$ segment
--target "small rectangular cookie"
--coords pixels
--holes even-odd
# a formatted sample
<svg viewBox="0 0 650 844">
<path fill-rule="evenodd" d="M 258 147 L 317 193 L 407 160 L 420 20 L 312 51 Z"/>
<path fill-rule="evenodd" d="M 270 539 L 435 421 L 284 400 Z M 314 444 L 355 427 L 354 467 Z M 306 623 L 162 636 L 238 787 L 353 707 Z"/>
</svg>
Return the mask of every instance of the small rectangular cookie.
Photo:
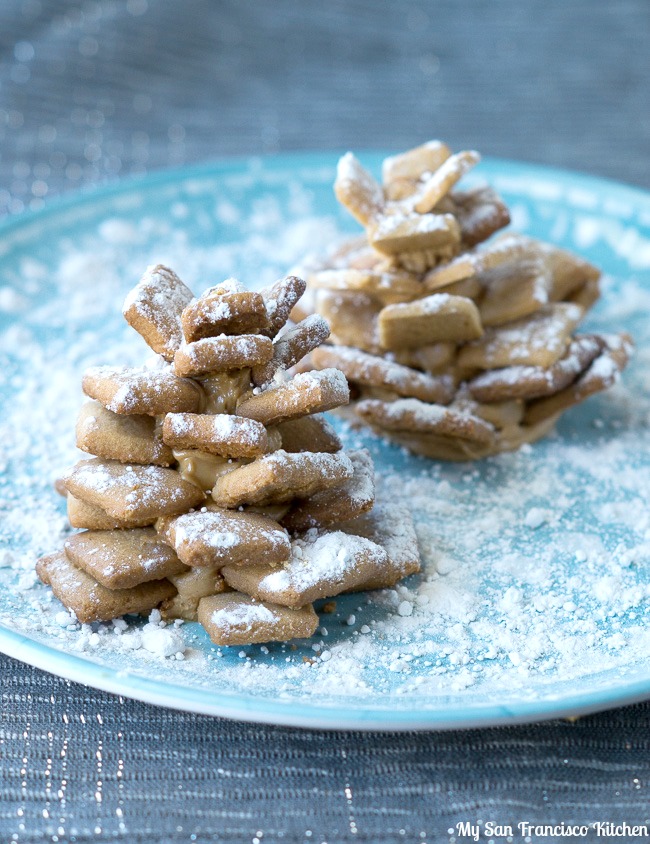
<svg viewBox="0 0 650 844">
<path fill-rule="evenodd" d="M 453 207 L 453 213 L 459 223 L 463 247 L 470 248 L 486 240 L 493 234 L 508 225 L 511 219 L 509 210 L 499 195 L 491 187 L 481 187 L 466 191 L 454 191 L 450 196 Z"/>
<path fill-rule="evenodd" d="M 380 576 L 388 564 L 388 557 L 383 548 L 368 539 L 338 531 L 322 531 L 311 530 L 292 542 L 292 558 L 283 566 L 275 569 L 265 566 L 241 567 L 227 566 L 221 571 L 227 583 L 233 588 L 262 601 L 267 601 L 289 607 L 300 607 L 317 599 L 331 597 L 356 588 L 363 583 Z"/>
<path fill-rule="evenodd" d="M 484 326 L 495 326 L 514 321 L 533 313 L 549 302 L 552 280 L 550 270 L 541 258 L 532 258 L 511 263 L 506 263 L 497 268 L 479 274 L 478 278 L 484 290 L 478 304 L 481 321 Z"/>
<path fill-rule="evenodd" d="M 67 608 L 73 612 L 80 623 L 89 623 L 110 620 L 131 613 L 147 612 L 175 594 L 175 587 L 167 580 L 150 581 L 127 589 L 111 590 L 102 585 L 84 571 L 75 567 L 62 551 L 42 558 L 36 564 L 37 574 L 42 582 L 50 586 L 56 598 Z"/>
<path fill-rule="evenodd" d="M 181 317 L 181 322 L 185 341 L 189 343 L 208 337 L 212 337 L 224 334 L 232 335 L 239 334 L 258 334 L 268 327 L 269 322 L 263 298 L 260 293 L 241 290 L 232 290 L 228 284 L 209 289 L 185 308 Z"/>
<path fill-rule="evenodd" d="M 202 389 L 197 383 L 189 379 L 178 378 L 168 369 L 155 369 L 101 366 L 88 368 L 82 377 L 82 388 L 85 394 L 98 401 L 109 410 L 118 414 L 155 416 L 170 412 L 198 412 L 202 399 Z"/>
<path fill-rule="evenodd" d="M 287 532 L 274 520 L 259 514 L 222 509 L 212 506 L 175 517 L 163 517 L 157 521 L 156 528 L 161 537 L 174 548 L 180 560 L 190 567 L 220 567 L 227 564 L 244 566 L 258 561 L 270 565 L 276 565 L 287 560 L 290 554 L 290 541 Z"/>
<path fill-rule="evenodd" d="M 337 369 L 325 369 L 317 372 L 300 373 L 290 380 L 263 391 L 247 399 L 237 406 L 236 413 L 241 416 L 253 419 L 265 425 L 275 425 L 286 420 L 334 409 L 349 402 L 349 390 L 345 376 Z"/>
<path fill-rule="evenodd" d="M 474 302 L 466 298 L 442 293 L 437 293 L 413 302 L 386 306 L 380 313 L 378 319 L 380 343 L 384 349 L 397 350 L 415 348 L 441 342 L 463 343 L 481 337 L 483 333 L 479 312 Z"/>
<path fill-rule="evenodd" d="M 340 346 L 322 346 L 313 352 L 312 361 L 317 368 L 336 368 L 341 370 L 349 382 L 356 385 L 390 389 L 400 396 L 413 397 L 430 402 L 446 404 L 453 398 L 455 388 L 451 379 L 446 376 L 434 377 L 430 375 L 399 364 L 382 357 L 371 355 L 356 348 Z"/>
<path fill-rule="evenodd" d="M 580 306 L 568 303 L 559 303 L 545 306 L 529 316 L 504 325 L 487 329 L 484 337 L 468 344 L 459 351 L 457 362 L 459 366 L 480 369 L 494 369 L 517 365 L 525 365 L 547 367 L 551 366 L 565 354 L 570 335 L 583 316 L 583 311 Z"/>
<path fill-rule="evenodd" d="M 268 317 L 268 325 L 263 332 L 267 337 L 274 338 L 289 319 L 291 312 L 306 291 L 306 283 L 301 277 L 290 275 L 276 281 L 271 287 L 262 289 L 260 293 L 263 299 Z"/>
<path fill-rule="evenodd" d="M 414 192 L 416 183 L 427 175 L 436 171 L 451 155 L 451 151 L 447 145 L 437 140 L 433 140 L 424 144 L 399 154 L 384 158 L 382 165 L 382 178 L 387 196 L 391 199 L 398 200 Z M 405 194 L 404 189 L 404 182 L 412 183 L 412 189 Z M 402 186 L 402 190 L 398 190 L 398 186 Z"/>
<path fill-rule="evenodd" d="M 293 327 L 286 331 L 276 339 L 273 345 L 273 353 L 270 359 L 258 366 L 253 366 L 252 373 L 252 379 L 255 384 L 262 385 L 270 381 L 274 376 L 278 369 L 288 370 L 329 337 L 330 329 L 325 319 L 319 315 L 314 314 L 309 316 Z"/>
<path fill-rule="evenodd" d="M 203 500 L 204 494 L 197 486 L 184 480 L 179 473 L 171 469 L 154 466 L 125 465 L 115 461 L 106 461 L 96 458 L 79 461 L 65 476 L 66 487 L 74 496 L 102 509 L 110 516 L 119 520 L 145 520 L 153 517 L 180 513 L 194 507 Z"/>
<path fill-rule="evenodd" d="M 431 211 L 462 177 L 480 161 L 480 155 L 474 151 L 461 151 L 446 158 L 435 171 L 431 173 L 429 177 L 424 180 L 415 193 L 406 204 L 420 214 L 425 214 Z"/>
<path fill-rule="evenodd" d="M 101 508 L 75 497 L 71 493 L 67 493 L 67 514 L 70 525 L 75 528 L 93 530 L 103 530 L 122 529 L 152 525 L 156 517 L 123 520 L 112 517 Z"/>
<path fill-rule="evenodd" d="M 211 373 L 264 365 L 270 361 L 274 352 L 272 341 L 263 335 L 249 334 L 231 336 L 225 335 L 204 338 L 191 343 L 183 343 L 175 353 L 173 364 L 175 374 L 180 377 L 192 377 L 205 375 Z"/>
<path fill-rule="evenodd" d="M 67 557 L 76 567 L 84 570 L 100 583 L 110 589 L 124 589 L 153 580 L 159 580 L 186 570 L 173 549 L 163 542 L 153 528 L 137 528 L 125 530 L 91 530 L 75 534 L 65 541 L 64 548 Z"/>
<path fill-rule="evenodd" d="M 397 503 L 376 505 L 371 511 L 351 520 L 338 525 L 336 529 L 366 538 L 379 545 L 386 551 L 388 558 L 388 565 L 370 578 L 357 586 L 354 591 L 390 588 L 405 577 L 420 571 L 420 553 L 412 516 L 407 506 Z"/>
<path fill-rule="evenodd" d="M 412 300 L 421 297 L 423 292 L 422 281 L 411 273 L 402 271 L 397 268 L 383 269 L 358 269 L 346 267 L 342 269 L 329 269 L 316 272 L 310 275 L 309 284 L 311 289 L 320 289 L 334 291 L 355 291 L 368 294 L 383 305 Z"/>
<path fill-rule="evenodd" d="M 305 451 L 314 452 L 334 453 L 342 449 L 342 443 L 332 426 L 324 416 L 319 414 L 288 420 L 277 425 L 276 430 L 280 433 L 282 449 L 289 453 L 296 453 Z"/>
<path fill-rule="evenodd" d="M 299 497 L 303 498 L 325 489 L 339 485 L 351 477 L 353 473 L 353 467 L 349 458 L 342 452 L 335 454 L 320 454 L 308 452 L 290 454 L 283 450 L 279 450 L 218 478 L 212 492 L 213 499 L 221 507 L 231 508 L 246 504 L 261 505 L 284 502 Z"/>
<path fill-rule="evenodd" d="M 316 493 L 308 498 L 296 501 L 289 512 L 281 520 L 282 525 L 291 532 L 306 530 L 313 527 L 325 527 L 351 519 L 371 509 L 375 499 L 374 466 L 369 452 L 365 449 L 346 451 L 353 466 L 353 476 L 337 487 Z"/>
<path fill-rule="evenodd" d="M 362 225 L 366 226 L 379 214 L 384 205 L 384 196 L 381 186 L 363 166 L 353 153 L 348 152 L 338 160 L 334 189 L 335 196 Z"/>
<path fill-rule="evenodd" d="M 341 345 L 354 346 L 370 352 L 381 352 L 378 329 L 378 316 L 382 308 L 380 301 L 366 293 L 342 291 L 316 290 L 316 309 L 327 321 L 330 327 L 332 341 Z"/>
<path fill-rule="evenodd" d="M 198 621 L 198 604 L 202 598 L 230 591 L 218 568 L 204 567 L 202 568 L 191 568 L 178 575 L 173 575 L 168 578 L 177 589 L 177 594 L 160 605 L 161 616 L 166 619 L 174 619 L 179 618 L 189 621 Z"/>
<path fill-rule="evenodd" d="M 128 323 L 140 334 L 153 351 L 161 355 L 168 361 L 172 359 L 182 340 L 182 333 L 180 319 L 182 312 L 193 298 L 192 292 L 171 269 L 162 265 L 149 266 L 141 279 L 126 297 L 123 307 L 123 314 Z"/>
<path fill-rule="evenodd" d="M 200 414 L 180 413 L 178 414 L 167 414 L 163 422 L 162 435 L 165 443 L 175 449 L 193 449 L 228 458 L 254 458 L 262 455 L 270 449 L 266 428 L 260 422 L 240 416 L 225 414 Z"/>
<path fill-rule="evenodd" d="M 387 256 L 401 256 L 405 253 L 428 251 L 445 253 L 449 248 L 457 246 L 460 241 L 460 229 L 455 217 L 450 214 L 430 214 L 409 213 L 403 214 L 387 215 L 380 217 L 376 223 L 370 225 L 368 229 L 369 243 L 378 251 Z"/>
<path fill-rule="evenodd" d="M 233 592 L 202 598 L 198 608 L 198 619 L 214 643 L 221 646 L 242 645 L 275 641 L 287 641 L 298 638 L 308 638 L 314 634 L 318 626 L 319 620 L 312 606 L 293 609 L 256 601 L 250 597 Z"/>
<path fill-rule="evenodd" d="M 76 444 L 79 449 L 104 459 L 113 459 L 125 463 L 150 464 L 164 466 L 169 466 L 175 462 L 171 448 L 164 444 L 159 427 L 154 417 L 145 415 L 119 415 L 107 409 L 97 401 L 88 401 L 81 407 L 76 426 Z"/>
<path fill-rule="evenodd" d="M 554 394 L 571 384 L 598 355 L 603 347 L 599 337 L 591 335 L 577 336 L 570 342 L 564 357 L 549 367 L 515 366 L 485 371 L 469 381 L 468 388 L 473 398 L 482 402 L 497 402 L 509 399 L 532 399 Z"/>
</svg>

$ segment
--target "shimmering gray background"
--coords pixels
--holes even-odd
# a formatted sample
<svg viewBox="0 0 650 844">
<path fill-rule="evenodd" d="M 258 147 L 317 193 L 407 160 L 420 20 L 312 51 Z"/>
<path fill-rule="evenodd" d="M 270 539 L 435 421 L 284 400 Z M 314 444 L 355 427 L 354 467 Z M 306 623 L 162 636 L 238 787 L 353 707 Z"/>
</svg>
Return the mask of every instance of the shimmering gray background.
<svg viewBox="0 0 650 844">
<path fill-rule="evenodd" d="M 96 0 L 4 0 L 0 5 L 0 216 L 40 207 L 52 196 L 132 174 L 233 154 L 257 154 L 296 149 L 403 148 L 433 136 L 489 154 L 563 166 L 650 187 L 650 6 L 646 0 L 477 0 L 473 2 L 373 0 L 306 2 L 286 0 Z M 391 736 L 322 733 L 258 727 L 172 712 L 90 691 L 0 657 L 0 833 L 3 841 L 254 842 L 449 841 L 448 829 L 460 820 L 536 821 L 589 820 L 648 821 L 650 706 L 641 705 L 569 722 L 453 733 Z"/>
</svg>

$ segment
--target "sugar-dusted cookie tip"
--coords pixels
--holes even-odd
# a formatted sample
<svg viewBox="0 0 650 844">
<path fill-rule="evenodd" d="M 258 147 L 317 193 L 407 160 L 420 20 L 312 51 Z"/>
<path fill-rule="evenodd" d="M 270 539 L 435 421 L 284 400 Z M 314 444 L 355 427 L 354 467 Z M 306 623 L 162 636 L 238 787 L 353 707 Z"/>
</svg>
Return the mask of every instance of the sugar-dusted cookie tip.
<svg viewBox="0 0 650 844">
<path fill-rule="evenodd" d="M 170 369 L 155 369 L 101 366 L 94 366 L 85 371 L 82 381 L 82 387 L 85 394 L 98 401 L 109 410 L 118 414 L 133 414 L 154 416 L 170 412 L 196 412 L 200 407 L 203 395 L 200 385 L 196 381 L 175 376 Z"/>
<path fill-rule="evenodd" d="M 123 306 L 123 314 L 127 321 L 144 339 L 153 350 L 170 362 L 183 339 L 180 321 L 181 313 L 193 298 L 192 292 L 171 269 L 162 265 L 155 265 L 148 268 L 138 283 L 127 296 Z"/>
</svg>

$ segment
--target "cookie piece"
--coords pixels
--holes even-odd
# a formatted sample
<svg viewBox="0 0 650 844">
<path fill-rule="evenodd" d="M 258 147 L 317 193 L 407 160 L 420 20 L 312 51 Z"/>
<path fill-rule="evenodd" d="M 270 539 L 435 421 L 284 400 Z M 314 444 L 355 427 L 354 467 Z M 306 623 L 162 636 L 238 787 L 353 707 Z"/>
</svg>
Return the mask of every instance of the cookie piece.
<svg viewBox="0 0 650 844">
<path fill-rule="evenodd" d="M 330 327 L 332 342 L 347 346 L 354 346 L 372 353 L 380 353 L 381 349 L 378 330 L 378 317 L 383 305 L 373 296 L 359 292 L 319 290 L 316 293 L 316 309 L 327 321 Z"/>
<path fill-rule="evenodd" d="M 342 452 L 335 454 L 321 454 L 306 452 L 292 454 L 279 450 L 218 478 L 212 492 L 213 499 L 220 507 L 231 508 L 246 504 L 263 505 L 288 501 L 294 498 L 306 498 L 315 493 L 341 484 L 353 476 L 353 466 L 348 456 Z"/>
<path fill-rule="evenodd" d="M 348 403 L 349 399 L 349 391 L 346 379 L 342 372 L 334 369 L 327 369 L 316 372 L 300 373 L 288 381 L 263 391 L 247 399 L 237 406 L 237 415 L 256 420 L 265 425 L 275 425 L 286 420 L 332 409 Z"/>
<path fill-rule="evenodd" d="M 242 645 L 275 641 L 287 641 L 297 638 L 308 638 L 314 634 L 318 626 L 318 617 L 311 606 L 292 609 L 258 601 L 235 592 L 231 592 L 201 599 L 198 608 L 198 619 L 214 643 L 221 646 Z"/>
<path fill-rule="evenodd" d="M 384 205 L 384 195 L 381 187 L 371 174 L 364 168 L 353 153 L 348 152 L 338 160 L 334 191 L 337 200 L 365 227 L 379 214 Z"/>
<path fill-rule="evenodd" d="M 382 178 L 385 195 L 390 200 L 400 200 L 410 196 L 416 191 L 419 181 L 439 169 L 442 164 L 450 157 L 451 151 L 447 145 L 437 140 L 433 140 L 405 152 L 384 159 L 382 165 Z"/>
<path fill-rule="evenodd" d="M 609 388 L 616 382 L 629 359 L 632 349 L 632 341 L 628 334 L 617 336 L 613 335 L 601 338 L 603 342 L 603 348 L 587 369 L 575 382 L 565 389 L 545 398 L 541 398 L 529 403 L 523 421 L 525 425 L 535 425 L 560 413 L 596 393 Z"/>
<path fill-rule="evenodd" d="M 417 538 L 411 513 L 407 507 L 398 503 L 375 505 L 372 510 L 352 520 L 337 525 L 338 530 L 368 539 L 382 547 L 388 555 L 388 565 L 378 573 L 374 573 L 372 577 L 357 586 L 354 591 L 390 588 L 405 577 L 420 571 L 420 555 Z"/>
<path fill-rule="evenodd" d="M 202 399 L 202 391 L 200 386 L 192 380 L 179 378 L 172 373 L 170 369 L 155 369 L 101 366 L 88 368 L 82 377 L 82 389 L 86 395 L 98 401 L 109 410 L 118 414 L 155 416 L 170 412 L 198 412 Z"/>
<path fill-rule="evenodd" d="M 140 334 L 153 351 L 161 355 L 168 361 L 172 360 L 182 341 L 182 333 L 180 319 L 182 311 L 191 302 L 193 295 L 191 291 L 171 269 L 160 264 L 148 267 L 138 283 L 126 297 L 123 307 L 123 314 L 128 323 Z"/>
<path fill-rule="evenodd" d="M 319 414 L 315 414 L 285 421 L 279 424 L 275 429 L 281 435 L 281 448 L 290 453 L 295 453 L 307 451 L 312 452 L 335 453 L 342 448 L 342 443 L 332 426 L 325 417 Z"/>
<path fill-rule="evenodd" d="M 318 369 L 329 368 L 336 368 L 342 371 L 350 383 L 358 385 L 390 389 L 400 396 L 418 398 L 424 401 L 446 404 L 454 397 L 454 382 L 447 376 L 435 377 L 377 356 L 374 356 L 352 347 L 336 346 L 321 346 L 312 353 L 312 362 Z"/>
<path fill-rule="evenodd" d="M 204 499 L 203 492 L 193 484 L 183 480 L 178 472 L 170 469 L 153 466 L 124 465 L 116 461 L 105 461 L 98 458 L 79 461 L 65 476 L 65 482 L 68 489 L 74 496 L 100 508 L 113 518 L 124 521 L 141 520 L 179 513 L 194 507 Z"/>
<path fill-rule="evenodd" d="M 369 243 L 379 252 L 387 256 L 400 256 L 400 261 L 406 253 L 430 252 L 436 255 L 443 255 L 457 248 L 460 241 L 460 229 L 454 216 L 450 214 L 439 214 L 397 213 L 399 214 L 381 216 L 378 221 L 369 225 L 368 230 Z"/>
<path fill-rule="evenodd" d="M 191 343 L 183 343 L 174 354 L 173 368 L 176 375 L 182 377 L 194 377 L 216 372 L 258 366 L 266 363 L 271 360 L 274 350 L 270 339 L 262 335 L 244 334 L 236 336 L 225 335 L 214 337 L 207 337 Z"/>
<path fill-rule="evenodd" d="M 478 305 L 481 321 L 484 326 L 495 326 L 514 321 L 533 313 L 549 302 L 552 283 L 552 276 L 550 270 L 542 259 L 538 257 L 505 264 L 480 274 L 478 279 L 484 291 Z"/>
<path fill-rule="evenodd" d="M 269 323 L 264 301 L 260 293 L 245 291 L 236 284 L 224 284 L 205 291 L 197 300 L 190 303 L 182 312 L 181 321 L 184 338 L 187 343 L 210 337 L 221 335 L 258 334 L 268 327 Z"/>
<path fill-rule="evenodd" d="M 602 341 L 595 335 L 583 335 L 575 338 L 570 342 L 565 356 L 550 367 L 515 366 L 485 371 L 468 382 L 468 388 L 473 398 L 481 402 L 497 402 L 509 399 L 532 399 L 554 394 L 571 384 L 598 355 L 603 347 Z"/>
<path fill-rule="evenodd" d="M 179 618 L 188 621 L 197 621 L 199 600 L 206 597 L 230 591 L 218 568 L 212 567 L 204 567 L 200 568 L 191 568 L 180 574 L 170 576 L 169 580 L 177 588 L 177 594 L 160 605 L 161 616 L 166 619 L 174 619 Z"/>
<path fill-rule="evenodd" d="M 164 517 L 157 521 L 156 528 L 161 537 L 173 547 L 181 561 L 190 567 L 220 567 L 227 564 L 244 566 L 257 562 L 262 562 L 269 565 L 276 565 L 287 560 L 290 554 L 290 542 L 287 532 L 272 519 L 258 514 L 226 510 L 211 506 L 194 512 L 186 513 L 176 517 Z"/>
<path fill-rule="evenodd" d="M 152 527 L 126 530 L 93 530 L 75 534 L 66 540 L 64 547 L 68 559 L 78 568 L 83 570 L 108 589 L 125 589 L 153 580 L 159 580 L 186 570 L 173 549 L 163 542 Z"/>
<path fill-rule="evenodd" d="M 480 161 L 480 155 L 474 151 L 464 151 L 448 156 L 435 171 L 426 179 L 422 183 L 416 191 L 403 206 L 409 207 L 420 214 L 425 214 L 431 211 L 462 177 Z"/>
<path fill-rule="evenodd" d="M 260 456 L 269 450 L 268 436 L 264 425 L 254 420 L 227 414 L 197 414 L 182 413 L 178 414 L 167 414 L 163 423 L 162 434 L 165 444 L 177 450 L 193 449 L 228 458 L 254 458 Z"/>
<path fill-rule="evenodd" d="M 396 433 L 423 433 L 464 440 L 480 444 L 491 444 L 494 440 L 494 429 L 484 421 L 465 412 L 458 412 L 451 408 L 425 403 L 415 399 L 402 399 L 388 403 L 378 400 L 366 399 L 359 402 L 355 408 L 356 414 L 373 427 L 385 432 Z"/>
<path fill-rule="evenodd" d="M 469 343 L 460 350 L 457 361 L 459 366 L 480 369 L 493 369 L 516 365 L 524 365 L 548 367 L 557 362 L 565 353 L 570 336 L 582 317 L 583 311 L 580 306 L 568 303 L 559 303 L 545 306 L 529 316 L 505 325 L 488 329 L 482 339 Z"/>
<path fill-rule="evenodd" d="M 296 501 L 289 512 L 281 520 L 282 525 L 291 532 L 302 531 L 314 527 L 325 527 L 351 519 L 372 509 L 375 499 L 374 466 L 369 452 L 365 449 L 347 451 L 353 467 L 353 476 L 337 487 L 317 493 L 306 499 Z"/>
<path fill-rule="evenodd" d="M 290 607 L 300 607 L 321 598 L 333 597 L 344 592 L 353 590 L 363 583 L 380 576 L 388 563 L 388 557 L 383 548 L 368 539 L 338 531 L 318 531 L 314 529 L 293 541 L 291 559 L 283 566 L 275 569 L 263 566 L 241 567 L 227 566 L 222 571 L 225 580 L 233 588 L 260 600 Z"/>
<path fill-rule="evenodd" d="M 379 314 L 378 321 L 380 343 L 384 349 L 393 350 L 415 348 L 441 342 L 463 343 L 481 337 L 483 332 L 479 313 L 475 304 L 467 298 L 439 292 L 413 302 L 386 306 Z"/>
<path fill-rule="evenodd" d="M 486 240 L 493 234 L 508 225 L 511 219 L 509 210 L 499 195 L 491 187 L 483 187 L 467 191 L 454 191 L 450 198 L 453 205 L 453 212 L 459 224 L 463 247 L 470 248 Z"/>
<path fill-rule="evenodd" d="M 306 291 L 306 282 L 298 276 L 290 275 L 276 281 L 270 288 L 265 288 L 260 291 L 265 306 L 268 319 L 268 324 L 263 333 L 270 338 L 274 338 L 289 319 L 291 312 Z"/>
<path fill-rule="evenodd" d="M 313 314 L 282 334 L 274 343 L 272 357 L 258 366 L 254 366 L 252 370 L 252 379 L 255 384 L 262 385 L 271 380 L 278 369 L 288 370 L 329 337 L 330 329 L 327 321 L 317 314 Z"/>
<path fill-rule="evenodd" d="M 140 613 L 147 612 L 175 594 L 175 587 L 167 580 L 151 581 L 127 589 L 111 590 L 102 585 L 84 571 L 75 567 L 62 551 L 42 558 L 36 564 L 37 574 L 42 582 L 50 586 L 55 596 L 67 608 L 73 612 L 80 623 L 88 623 L 106 621 L 131 613 Z"/>
<path fill-rule="evenodd" d="M 76 444 L 79 449 L 104 459 L 113 459 L 125 463 L 135 463 L 149 465 L 169 466 L 175 463 L 171 448 L 164 444 L 160 431 L 153 417 L 145 415 L 120 415 L 112 412 L 96 401 L 89 401 L 82 406 L 76 425 Z"/>
<path fill-rule="evenodd" d="M 67 514 L 70 525 L 75 528 L 93 530 L 103 530 L 122 529 L 152 525 L 155 521 L 155 517 L 121 520 L 110 516 L 101 508 L 75 497 L 71 493 L 67 493 Z"/>
</svg>

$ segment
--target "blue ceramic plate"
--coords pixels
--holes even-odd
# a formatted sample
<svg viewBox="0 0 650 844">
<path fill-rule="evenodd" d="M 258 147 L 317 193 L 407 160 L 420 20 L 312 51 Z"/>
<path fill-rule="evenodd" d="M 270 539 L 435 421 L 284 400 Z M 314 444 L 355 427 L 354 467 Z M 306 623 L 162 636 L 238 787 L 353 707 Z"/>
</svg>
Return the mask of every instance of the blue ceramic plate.
<svg viewBox="0 0 650 844">
<path fill-rule="evenodd" d="M 233 274 L 253 287 L 265 284 L 358 227 L 336 205 L 331 188 L 337 159 L 334 154 L 303 154 L 222 162 L 121 183 L 52 203 L 44 211 L 9 220 L 0 229 L 0 366 L 2 374 L 0 440 L 5 448 L 0 493 L 0 650 L 57 675 L 115 693 L 169 707 L 260 722 L 315 727 L 384 730 L 435 729 L 527 721 L 602 709 L 650 697 L 648 598 L 650 591 L 650 397 L 646 373 L 650 358 L 650 196 L 638 190 L 586 176 L 505 161 L 484 161 L 471 178 L 493 183 L 511 208 L 514 228 L 580 253 L 604 271 L 603 296 L 585 323 L 586 330 L 633 333 L 638 350 L 620 385 L 564 415 L 554 434 L 536 445 L 472 465 L 450 465 L 411 456 L 369 434 L 340 429 L 348 444 L 368 446 L 376 460 L 380 500 L 398 497 L 414 510 L 425 567 L 396 590 L 339 598 L 314 641 L 240 649 L 214 648 L 197 624 L 184 624 L 171 634 L 184 658 L 163 657 L 147 639 L 144 620 L 129 618 L 125 632 L 108 625 L 79 628 L 32 574 L 35 557 L 60 546 L 67 530 L 62 502 L 51 483 L 75 457 L 72 431 L 82 397 L 78 381 L 87 364 L 141 361 L 147 351 L 120 318 L 121 300 L 149 263 L 168 263 L 197 291 Z M 378 173 L 381 156 L 362 155 L 365 164 Z"/>
</svg>

